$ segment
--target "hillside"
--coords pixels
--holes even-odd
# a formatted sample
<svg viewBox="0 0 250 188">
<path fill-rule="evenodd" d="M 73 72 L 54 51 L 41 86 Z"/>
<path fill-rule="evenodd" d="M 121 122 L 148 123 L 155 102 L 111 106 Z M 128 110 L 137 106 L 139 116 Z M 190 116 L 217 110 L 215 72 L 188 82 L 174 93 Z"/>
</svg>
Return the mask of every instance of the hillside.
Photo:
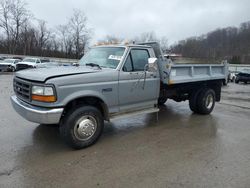
<svg viewBox="0 0 250 188">
<path fill-rule="evenodd" d="M 183 57 L 194 58 L 218 59 L 227 59 L 231 63 L 235 63 L 250 64 L 250 21 L 243 23 L 238 27 L 230 27 L 218 29 L 198 37 L 192 37 L 185 40 L 180 41 L 176 44 L 171 47 L 171 51 L 175 53 L 179 53 L 183 55 Z"/>
</svg>

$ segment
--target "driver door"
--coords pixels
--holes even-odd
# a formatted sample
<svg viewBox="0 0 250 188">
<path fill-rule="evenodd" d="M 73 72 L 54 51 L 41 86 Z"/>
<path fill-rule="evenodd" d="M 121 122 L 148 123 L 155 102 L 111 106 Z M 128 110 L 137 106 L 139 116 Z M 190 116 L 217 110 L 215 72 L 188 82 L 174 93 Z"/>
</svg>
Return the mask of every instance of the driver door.
<svg viewBox="0 0 250 188">
<path fill-rule="evenodd" d="M 145 71 L 145 67 L 148 62 L 148 58 L 150 57 L 148 49 L 141 49 L 132 48 L 129 53 L 124 64 L 122 69 L 119 74 L 119 100 L 120 112 L 124 112 L 154 108 L 157 103 L 157 101 L 159 94 L 159 88 L 160 82 L 158 74 L 158 71 L 152 72 Z"/>
</svg>

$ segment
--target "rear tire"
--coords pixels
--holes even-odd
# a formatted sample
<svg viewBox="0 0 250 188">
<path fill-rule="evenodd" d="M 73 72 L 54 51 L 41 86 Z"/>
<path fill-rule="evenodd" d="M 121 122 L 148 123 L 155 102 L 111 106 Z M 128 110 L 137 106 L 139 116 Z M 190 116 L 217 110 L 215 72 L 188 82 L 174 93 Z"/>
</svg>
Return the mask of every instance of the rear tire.
<svg viewBox="0 0 250 188">
<path fill-rule="evenodd" d="M 70 146 L 75 149 L 81 149 L 89 146 L 93 144 L 98 140 L 101 135 L 104 126 L 104 122 L 103 117 L 100 111 L 96 108 L 92 106 L 79 106 L 69 111 L 63 118 L 61 122 L 60 128 L 60 134 L 64 141 Z"/>
<path fill-rule="evenodd" d="M 190 110 L 191 110 L 196 113 L 198 113 L 197 100 L 197 98 L 200 92 L 200 90 L 196 91 L 193 91 L 190 96 L 189 100 L 189 104 Z"/>
<path fill-rule="evenodd" d="M 214 90 L 207 88 L 203 90 L 202 90 L 199 94 L 197 98 L 197 113 L 206 115 L 211 113 L 214 107 L 215 103 L 215 94 Z"/>
</svg>

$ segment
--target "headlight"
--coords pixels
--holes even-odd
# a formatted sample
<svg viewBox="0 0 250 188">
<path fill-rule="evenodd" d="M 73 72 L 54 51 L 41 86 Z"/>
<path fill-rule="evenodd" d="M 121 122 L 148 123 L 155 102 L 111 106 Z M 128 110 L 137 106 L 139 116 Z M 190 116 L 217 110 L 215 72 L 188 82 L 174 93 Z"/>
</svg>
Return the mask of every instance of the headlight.
<svg viewBox="0 0 250 188">
<path fill-rule="evenodd" d="M 33 86 L 32 89 L 32 100 L 40 101 L 45 102 L 55 102 L 56 100 L 56 98 L 53 87 L 49 86 Z"/>
</svg>

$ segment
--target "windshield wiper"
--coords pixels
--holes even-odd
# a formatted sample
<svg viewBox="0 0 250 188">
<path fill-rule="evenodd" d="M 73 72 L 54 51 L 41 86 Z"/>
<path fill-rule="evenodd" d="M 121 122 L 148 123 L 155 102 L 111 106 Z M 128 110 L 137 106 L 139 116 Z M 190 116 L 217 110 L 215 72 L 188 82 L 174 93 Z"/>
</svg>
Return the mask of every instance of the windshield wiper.
<svg viewBox="0 0 250 188">
<path fill-rule="evenodd" d="M 84 65 L 94 67 L 99 67 L 97 68 L 102 69 L 101 66 L 95 63 L 87 63 Z"/>
</svg>

